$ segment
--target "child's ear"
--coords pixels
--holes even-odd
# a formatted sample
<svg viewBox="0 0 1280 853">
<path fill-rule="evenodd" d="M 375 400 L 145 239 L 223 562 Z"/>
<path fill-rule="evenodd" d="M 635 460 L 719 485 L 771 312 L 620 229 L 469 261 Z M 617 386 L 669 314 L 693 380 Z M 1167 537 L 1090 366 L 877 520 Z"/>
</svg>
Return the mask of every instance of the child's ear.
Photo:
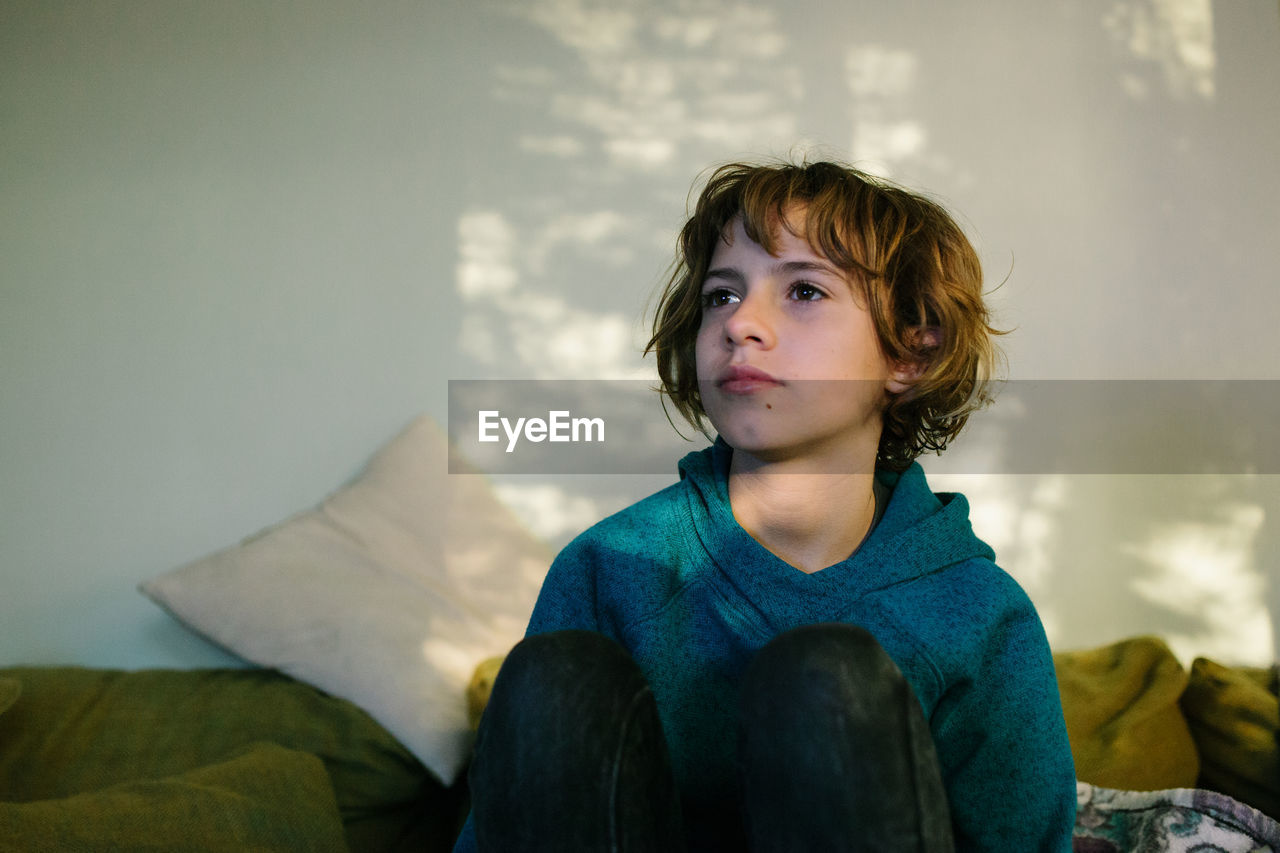
<svg viewBox="0 0 1280 853">
<path fill-rule="evenodd" d="M 892 364 L 889 378 L 886 387 L 891 394 L 897 395 L 909 390 L 920 378 L 929 367 L 933 352 L 941 345 L 941 331 L 938 327 L 928 326 L 922 326 L 911 329 L 907 336 L 911 351 L 918 355 L 910 360 L 897 361 Z"/>
<path fill-rule="evenodd" d="M 896 396 L 903 393 L 911 388 L 924 372 L 925 366 L 923 362 L 896 362 L 886 383 L 886 387 L 889 393 Z"/>
</svg>

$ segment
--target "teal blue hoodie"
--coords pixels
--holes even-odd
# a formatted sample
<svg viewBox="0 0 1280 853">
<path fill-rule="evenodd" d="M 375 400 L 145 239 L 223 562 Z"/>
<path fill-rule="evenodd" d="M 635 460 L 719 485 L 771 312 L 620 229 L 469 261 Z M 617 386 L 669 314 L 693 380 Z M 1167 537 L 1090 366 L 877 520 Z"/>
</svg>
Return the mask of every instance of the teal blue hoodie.
<svg viewBox="0 0 1280 853">
<path fill-rule="evenodd" d="M 1015 581 L 993 563 L 993 551 L 973 534 L 964 496 L 932 493 L 918 463 L 901 474 L 876 474 L 893 491 L 882 516 L 862 545 L 847 559 L 810 575 L 793 568 L 756 542 L 734 519 L 728 497 L 729 448 L 720 441 L 713 447 L 687 455 L 680 463 L 681 481 L 595 525 L 567 546 L 549 569 L 528 629 L 528 635 L 569 628 L 595 630 L 619 641 L 640 665 L 655 694 L 682 796 L 693 811 L 714 807 L 737 790 L 734 766 L 737 686 L 754 652 L 779 633 L 804 624 L 831 622 L 857 623 L 871 632 L 908 678 L 930 722 L 951 807 L 958 851 L 1070 851 L 1075 808 L 1075 775 L 1049 648 L 1033 605 Z M 469 821 L 457 850 L 474 848 Z"/>
</svg>

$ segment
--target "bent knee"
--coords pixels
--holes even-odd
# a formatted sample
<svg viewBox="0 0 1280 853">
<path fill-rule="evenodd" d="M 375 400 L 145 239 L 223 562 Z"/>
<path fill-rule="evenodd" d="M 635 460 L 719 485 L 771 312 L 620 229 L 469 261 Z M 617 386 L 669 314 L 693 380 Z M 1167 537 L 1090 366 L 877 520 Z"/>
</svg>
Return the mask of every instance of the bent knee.
<svg viewBox="0 0 1280 853">
<path fill-rule="evenodd" d="M 587 688 L 634 690 L 637 680 L 644 681 L 639 669 L 625 649 L 615 641 L 599 633 L 581 630 L 563 630 L 524 638 L 513 648 L 502 665 L 494 682 L 493 695 L 534 691 L 540 694 L 578 691 Z"/>
<path fill-rule="evenodd" d="M 759 651 L 749 667 L 745 687 L 748 696 L 755 693 L 789 696 L 796 702 L 813 695 L 821 699 L 851 700 L 856 697 L 865 701 L 869 694 L 880 694 L 886 697 L 897 694 L 906 683 L 901 671 L 870 632 L 860 626 L 841 623 L 825 623 L 802 626 L 778 635 Z"/>
</svg>

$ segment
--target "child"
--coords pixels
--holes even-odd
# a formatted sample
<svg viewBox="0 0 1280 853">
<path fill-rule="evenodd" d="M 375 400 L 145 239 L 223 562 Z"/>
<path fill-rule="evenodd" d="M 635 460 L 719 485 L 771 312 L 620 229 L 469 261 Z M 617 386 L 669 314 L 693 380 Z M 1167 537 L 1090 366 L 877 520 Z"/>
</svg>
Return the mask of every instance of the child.
<svg viewBox="0 0 1280 853">
<path fill-rule="evenodd" d="M 915 456 L 945 447 L 979 403 L 994 355 L 976 253 L 951 218 L 934 203 L 838 164 L 805 165 L 728 165 L 713 173 L 680 237 L 678 263 L 662 299 L 651 339 L 665 395 L 695 427 L 708 419 L 719 435 L 713 446 L 680 461 L 680 482 L 597 524 L 564 549 L 549 571 L 527 632 L 505 663 L 482 721 L 471 776 L 473 811 L 457 848 L 486 850 L 1069 851 L 1075 804 L 1074 772 L 1047 642 L 1032 604 L 971 531 L 963 496 L 931 493 Z"/>
</svg>

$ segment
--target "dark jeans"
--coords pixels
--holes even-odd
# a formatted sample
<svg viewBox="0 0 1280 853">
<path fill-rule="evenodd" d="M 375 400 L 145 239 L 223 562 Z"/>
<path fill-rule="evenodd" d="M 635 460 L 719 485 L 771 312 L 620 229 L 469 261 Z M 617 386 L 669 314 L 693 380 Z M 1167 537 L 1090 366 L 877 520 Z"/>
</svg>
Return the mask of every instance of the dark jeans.
<svg viewBox="0 0 1280 853">
<path fill-rule="evenodd" d="M 931 736 L 918 702 L 902 674 L 869 633 L 853 625 L 831 624 L 801 627 L 778 636 L 756 654 L 742 684 L 739 753 L 743 798 L 738 819 L 723 827 L 713 848 L 776 851 L 951 851 L 953 847 L 946 799 Z M 621 646 L 597 633 L 565 631 L 528 638 L 514 648 L 500 671 L 480 727 L 470 778 L 479 851 L 682 851 L 686 846 L 680 803 L 654 698 L 639 668 Z"/>
</svg>

